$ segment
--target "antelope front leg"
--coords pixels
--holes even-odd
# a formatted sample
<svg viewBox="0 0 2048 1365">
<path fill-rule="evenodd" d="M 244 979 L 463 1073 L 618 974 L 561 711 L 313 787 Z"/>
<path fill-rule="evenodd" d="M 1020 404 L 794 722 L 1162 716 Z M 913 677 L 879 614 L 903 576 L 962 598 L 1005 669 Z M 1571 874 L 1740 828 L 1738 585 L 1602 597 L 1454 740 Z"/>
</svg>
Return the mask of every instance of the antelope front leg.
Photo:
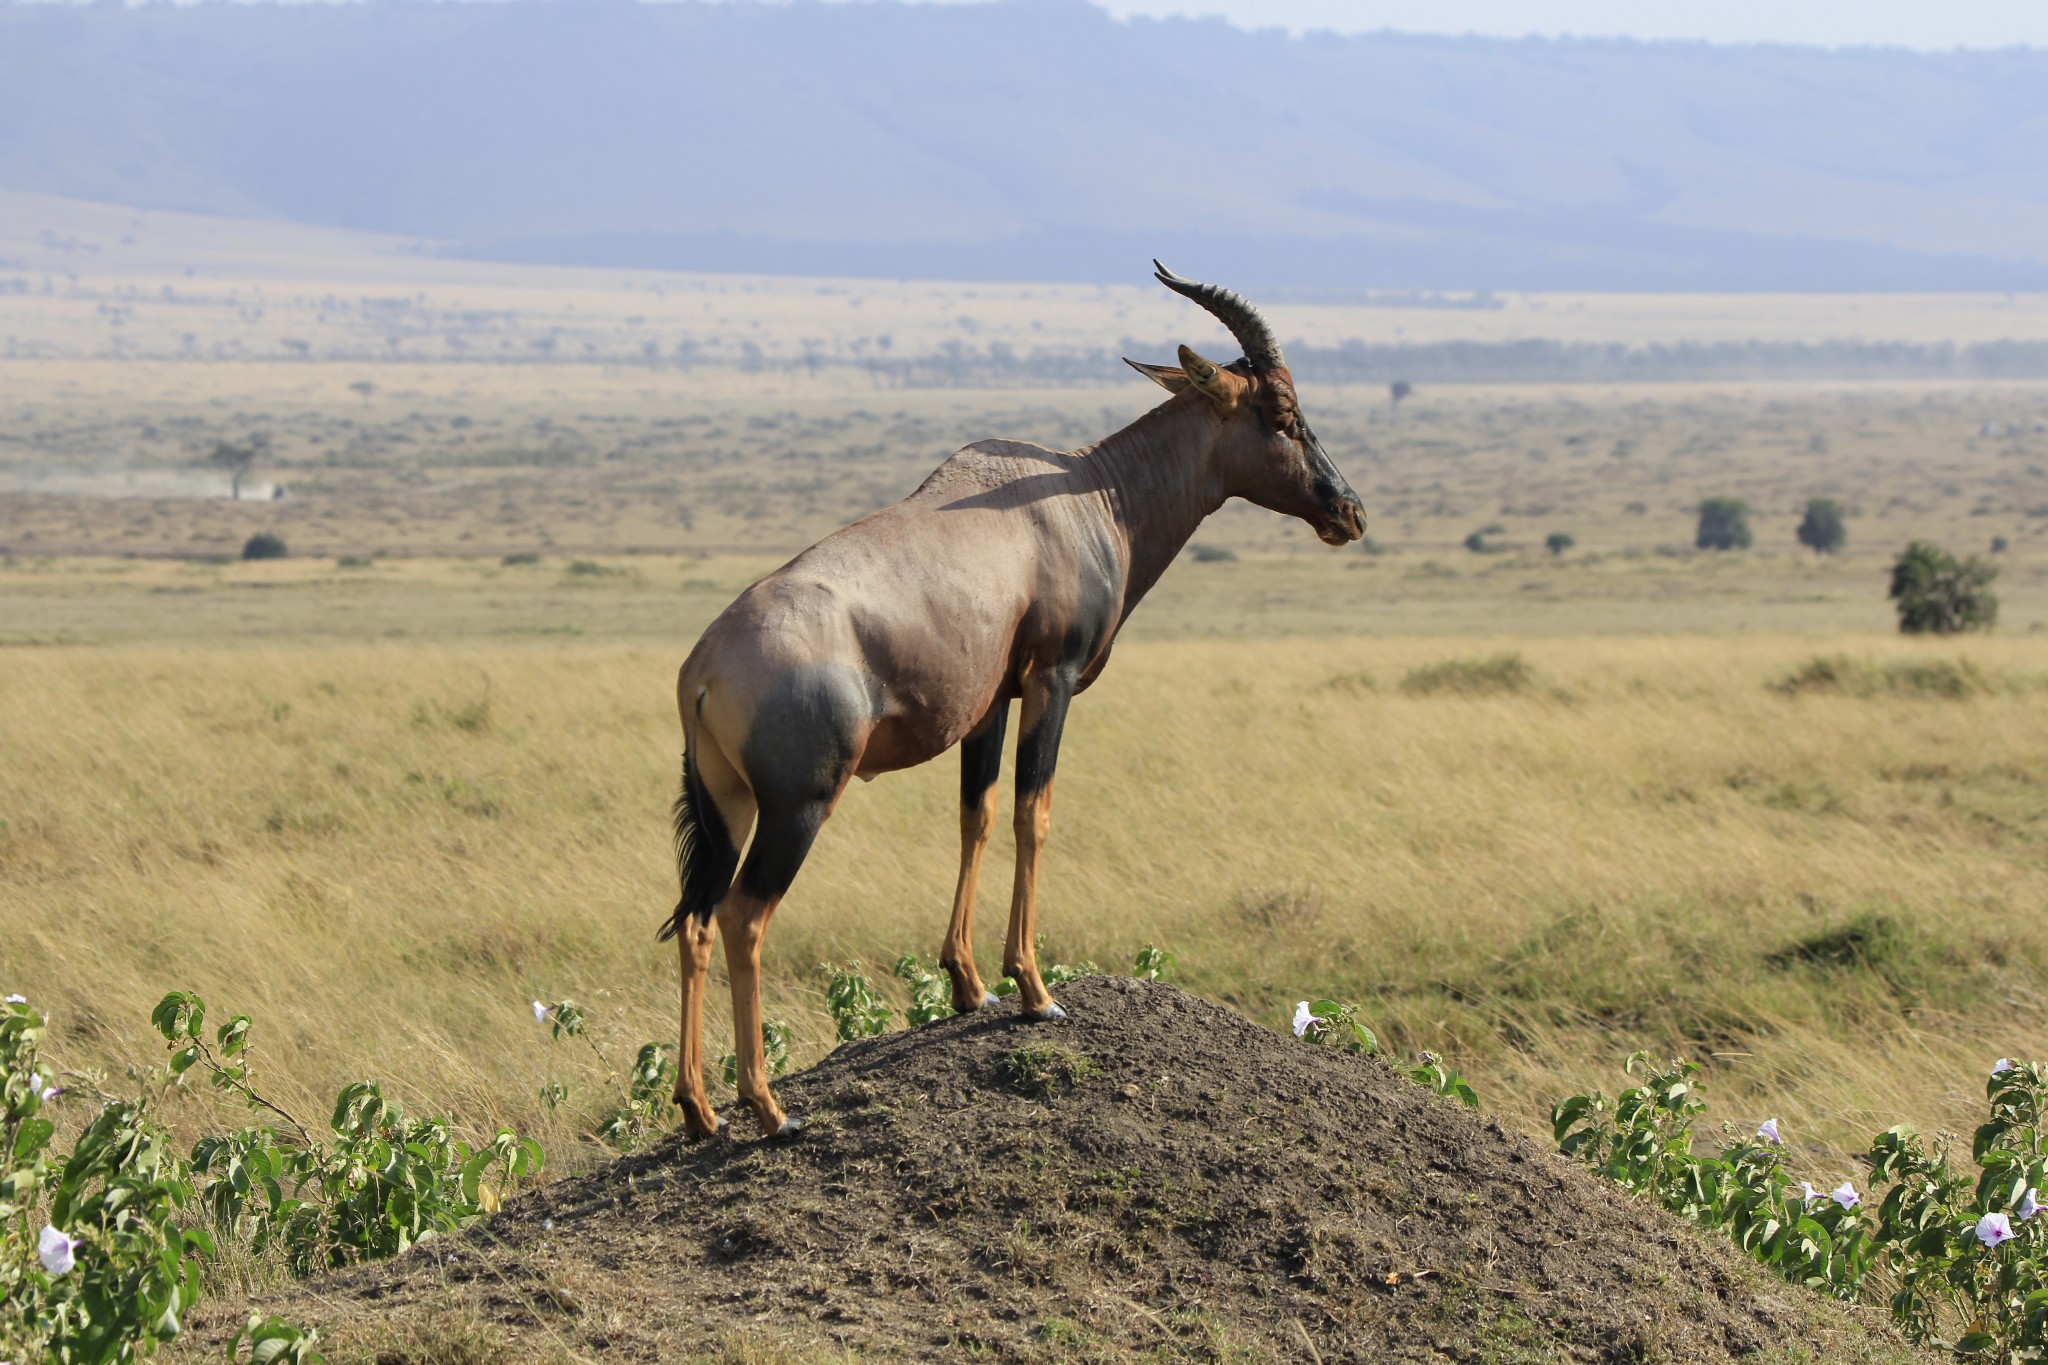
<svg viewBox="0 0 2048 1365">
<path fill-rule="evenodd" d="M 1073 688 L 1073 678 L 1057 671 L 1034 680 L 1025 695 L 1020 723 L 1014 824 L 1016 843 L 1015 879 L 1004 961 L 1004 973 L 1018 984 L 1021 1012 L 1038 1019 L 1064 1018 L 1064 1011 L 1055 1003 L 1040 977 L 1035 958 L 1035 901 L 1039 859 L 1049 835 L 1053 776 L 1065 717 Z"/>
<path fill-rule="evenodd" d="M 1008 712 L 1008 702 L 999 701 L 978 730 L 962 742 L 961 823 L 962 846 L 958 879 L 949 928 L 940 952 L 940 965 L 950 974 L 953 991 L 953 1007 L 959 1014 L 996 1003 L 978 975 L 973 956 L 971 928 L 983 856 L 996 823 L 998 803 L 997 781 Z"/>
<path fill-rule="evenodd" d="M 681 1108 L 686 1135 L 693 1138 L 711 1136 L 721 1126 L 704 1088 L 702 1034 L 703 996 L 713 944 L 713 925 L 707 920 L 688 917 L 677 934 L 681 963 L 681 1034 L 674 1102 Z"/>
</svg>

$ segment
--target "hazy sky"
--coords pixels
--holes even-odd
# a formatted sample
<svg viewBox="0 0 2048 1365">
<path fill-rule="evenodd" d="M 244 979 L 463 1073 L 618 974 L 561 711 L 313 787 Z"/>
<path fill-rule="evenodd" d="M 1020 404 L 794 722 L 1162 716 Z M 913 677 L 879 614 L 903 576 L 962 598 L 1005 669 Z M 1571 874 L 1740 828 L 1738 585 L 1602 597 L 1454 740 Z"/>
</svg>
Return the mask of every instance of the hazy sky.
<svg viewBox="0 0 2048 1365">
<path fill-rule="evenodd" d="M 1928 50 L 2025 45 L 2048 47 L 2048 0 L 1097 0 L 1118 15 L 1221 15 L 1246 27 L 1327 28 L 1353 32 L 1389 28 L 1413 32 L 1529 35 L 1627 36 L 1645 39 L 1700 39 L 1723 43 L 1746 42 L 1899 46 Z"/>
</svg>

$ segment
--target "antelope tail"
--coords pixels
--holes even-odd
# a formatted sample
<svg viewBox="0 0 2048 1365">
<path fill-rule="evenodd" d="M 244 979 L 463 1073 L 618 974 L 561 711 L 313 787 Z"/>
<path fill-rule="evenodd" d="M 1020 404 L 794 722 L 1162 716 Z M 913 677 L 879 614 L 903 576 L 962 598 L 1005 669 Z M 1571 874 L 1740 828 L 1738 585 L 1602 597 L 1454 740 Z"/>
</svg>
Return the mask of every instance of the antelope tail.
<svg viewBox="0 0 2048 1365">
<path fill-rule="evenodd" d="M 692 749 L 686 745 L 680 789 L 672 809 L 674 846 L 682 892 L 674 911 L 658 935 L 664 941 L 676 936 L 690 917 L 707 922 L 728 891 L 739 864 L 739 852 L 715 803 L 710 799 L 699 774 Z"/>
</svg>

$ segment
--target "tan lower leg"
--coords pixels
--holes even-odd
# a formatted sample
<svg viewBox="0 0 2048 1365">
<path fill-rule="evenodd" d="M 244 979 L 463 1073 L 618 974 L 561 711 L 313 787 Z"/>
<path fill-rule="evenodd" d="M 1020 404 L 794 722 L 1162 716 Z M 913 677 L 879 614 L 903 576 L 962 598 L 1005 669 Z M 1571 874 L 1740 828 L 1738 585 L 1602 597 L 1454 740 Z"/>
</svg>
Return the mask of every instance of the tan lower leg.
<svg viewBox="0 0 2048 1365">
<path fill-rule="evenodd" d="M 1050 783 L 1017 809 L 1014 823 L 1017 849 L 1015 878 L 1004 960 L 1004 972 L 1018 984 L 1021 1009 L 1027 1013 L 1044 1013 L 1054 1003 L 1039 974 L 1035 956 L 1035 907 L 1037 871 L 1042 850 L 1049 837 L 1051 792 Z"/>
<path fill-rule="evenodd" d="M 720 907 L 716 916 L 723 938 L 732 992 L 738 1093 L 752 1110 L 763 1135 L 774 1136 L 782 1131 L 787 1119 L 770 1091 L 762 1032 L 763 1012 L 760 989 L 760 946 L 765 927 L 775 908 L 773 904 L 735 890 Z"/>
<path fill-rule="evenodd" d="M 694 1137 L 707 1136 L 717 1131 L 720 1122 L 708 1099 L 703 1080 L 702 1012 L 714 932 L 711 923 L 688 918 L 677 935 L 681 965 L 681 1033 L 674 1100 L 681 1107 L 686 1134 Z"/>
<path fill-rule="evenodd" d="M 980 1007 L 987 992 L 973 960 L 971 926 L 983 857 L 997 819 L 998 797 L 996 785 L 991 784 L 978 805 L 962 809 L 962 846 L 958 880 L 948 932 L 941 950 L 940 962 L 952 980 L 954 1009 L 963 1013 Z"/>
</svg>

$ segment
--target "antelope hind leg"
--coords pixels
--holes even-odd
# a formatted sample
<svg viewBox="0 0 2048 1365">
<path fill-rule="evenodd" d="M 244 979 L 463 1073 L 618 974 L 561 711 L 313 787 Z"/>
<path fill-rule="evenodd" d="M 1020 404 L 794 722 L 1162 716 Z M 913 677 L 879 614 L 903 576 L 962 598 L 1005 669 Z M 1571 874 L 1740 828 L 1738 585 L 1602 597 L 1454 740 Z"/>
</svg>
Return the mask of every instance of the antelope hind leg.
<svg viewBox="0 0 2048 1365">
<path fill-rule="evenodd" d="M 721 1123 L 706 1094 L 703 1077 L 702 1019 L 703 1003 L 715 929 L 709 921 L 689 917 L 677 934 L 681 963 L 681 1050 L 678 1059 L 674 1101 L 681 1109 L 686 1135 L 694 1139 L 715 1134 Z"/>
</svg>

